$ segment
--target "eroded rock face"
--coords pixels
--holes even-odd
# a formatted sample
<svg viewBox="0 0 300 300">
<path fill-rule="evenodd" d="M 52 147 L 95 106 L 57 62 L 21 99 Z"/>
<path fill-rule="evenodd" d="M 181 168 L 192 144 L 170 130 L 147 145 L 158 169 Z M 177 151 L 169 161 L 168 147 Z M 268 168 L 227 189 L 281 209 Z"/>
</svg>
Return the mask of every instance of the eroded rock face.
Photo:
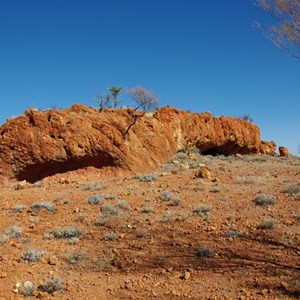
<svg viewBox="0 0 300 300">
<path fill-rule="evenodd" d="M 214 117 L 209 113 L 188 113 L 168 106 L 159 109 L 154 115 L 150 114 L 141 119 L 133 126 L 125 140 L 122 136 L 130 121 L 130 113 L 124 109 L 116 110 L 108 109 L 100 114 L 95 108 L 77 104 L 69 109 L 61 110 L 51 110 L 40 112 L 36 110 L 27 110 L 24 115 L 9 120 L 0 127 L 0 177 L 5 178 L 15 178 L 32 182 L 39 180 L 50 175 L 92 166 L 103 170 L 117 168 L 136 173 L 146 172 L 154 169 L 166 161 L 178 151 L 190 147 L 197 147 L 202 153 L 227 155 L 239 153 L 246 154 L 271 153 L 275 151 L 276 143 L 261 142 L 259 128 L 251 122 L 242 121 L 232 117 Z"/>
</svg>

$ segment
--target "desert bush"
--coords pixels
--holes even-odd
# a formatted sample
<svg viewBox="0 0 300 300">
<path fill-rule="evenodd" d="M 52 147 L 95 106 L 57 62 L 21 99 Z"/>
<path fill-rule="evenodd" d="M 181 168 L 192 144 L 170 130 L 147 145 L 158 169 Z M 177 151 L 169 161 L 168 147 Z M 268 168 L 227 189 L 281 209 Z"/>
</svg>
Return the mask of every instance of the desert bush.
<svg viewBox="0 0 300 300">
<path fill-rule="evenodd" d="M 268 160 L 269 158 L 270 160 L 270 156 L 266 155 L 262 156 L 258 156 L 244 155 L 242 159 L 249 162 L 267 162 Z"/>
<path fill-rule="evenodd" d="M 156 256 L 154 257 L 154 261 L 156 264 L 161 266 L 162 265 L 165 263 L 165 257 L 161 255 Z"/>
<path fill-rule="evenodd" d="M 262 229 L 264 229 L 269 230 L 274 228 L 276 224 L 276 220 L 270 219 L 265 219 L 259 227 Z"/>
<path fill-rule="evenodd" d="M 72 245 L 76 244 L 79 240 L 79 238 L 75 237 L 71 237 L 68 241 L 69 244 Z"/>
<path fill-rule="evenodd" d="M 225 235 L 226 238 L 241 238 L 246 236 L 246 234 L 238 231 L 234 229 L 230 229 Z"/>
<path fill-rule="evenodd" d="M 73 226 L 66 226 L 66 227 L 59 229 L 54 230 L 53 233 L 54 237 L 59 238 L 63 238 L 67 239 L 75 237 L 79 237 L 82 233 L 77 227 Z"/>
<path fill-rule="evenodd" d="M 76 218 L 75 220 L 79 222 L 83 222 L 87 217 L 87 215 L 85 214 L 79 214 Z"/>
<path fill-rule="evenodd" d="M 286 193 L 293 195 L 300 195 L 300 185 L 292 185 L 288 186 L 287 188 L 285 188 L 283 192 Z"/>
<path fill-rule="evenodd" d="M 86 253 L 82 250 L 76 250 L 72 252 L 68 252 L 66 255 L 66 259 L 69 264 L 76 265 L 83 263 L 83 262 L 86 258 L 87 257 Z"/>
<path fill-rule="evenodd" d="M 20 254 L 20 257 L 24 260 L 29 262 L 32 263 L 40 261 L 43 257 L 45 252 L 43 250 L 35 249 L 28 249 Z"/>
<path fill-rule="evenodd" d="M 139 231 L 138 233 L 137 231 L 137 237 L 141 239 L 147 239 L 148 237 L 148 233 L 143 231 Z"/>
<path fill-rule="evenodd" d="M 96 195 L 92 195 L 88 197 L 88 204 L 95 205 L 101 205 L 104 201 L 104 200 L 103 196 L 99 194 L 94 194 Z"/>
<path fill-rule="evenodd" d="M 120 211 L 118 207 L 113 205 L 109 203 L 103 204 L 101 212 L 96 222 L 95 223 L 96 226 L 110 226 L 112 222 L 120 217 Z"/>
<path fill-rule="evenodd" d="M 64 283 L 63 285 L 63 280 L 59 277 L 53 277 L 51 278 L 47 278 L 41 286 L 41 289 L 46 292 L 50 294 L 51 294 L 59 290 L 63 289 Z"/>
<path fill-rule="evenodd" d="M 114 216 L 118 216 L 120 213 L 119 208 L 109 203 L 102 205 L 102 214 L 107 215 Z"/>
<path fill-rule="evenodd" d="M 143 213 L 149 213 L 153 211 L 153 209 L 152 205 L 149 204 L 149 203 L 145 203 L 147 204 L 144 204 L 141 210 Z"/>
<path fill-rule="evenodd" d="M 39 188 L 43 187 L 43 185 L 42 181 L 37 181 L 33 183 L 32 186 L 34 188 Z"/>
<path fill-rule="evenodd" d="M 188 159 L 188 155 L 184 152 L 177 152 L 173 158 L 171 159 L 174 160 L 184 160 Z"/>
<path fill-rule="evenodd" d="M 258 183 L 263 181 L 261 177 L 249 176 L 237 176 L 234 181 L 237 184 L 253 184 Z"/>
<path fill-rule="evenodd" d="M 103 235 L 103 239 L 106 241 L 111 241 L 116 240 L 118 236 L 117 235 L 117 234 L 113 232 L 108 232 L 110 233 L 107 233 Z"/>
<path fill-rule="evenodd" d="M 164 191 L 159 194 L 159 199 L 163 201 L 169 201 L 173 195 L 168 191 Z"/>
<path fill-rule="evenodd" d="M 0 234 L 0 244 L 5 244 L 6 242 L 9 238 L 6 234 Z"/>
<path fill-rule="evenodd" d="M 169 200 L 171 201 L 171 205 L 175 206 L 179 206 L 181 202 L 181 201 L 180 197 L 174 196 Z"/>
<path fill-rule="evenodd" d="M 25 204 L 17 204 L 13 206 L 13 208 L 12 206 L 10 210 L 13 212 L 15 212 L 15 213 L 24 211 L 27 207 Z"/>
<path fill-rule="evenodd" d="M 182 222 L 186 220 L 187 220 L 187 218 L 191 215 L 187 212 L 184 212 L 180 213 L 176 219 L 178 221 Z"/>
<path fill-rule="evenodd" d="M 213 193 L 217 193 L 221 192 L 221 191 L 220 187 L 217 186 L 213 186 L 215 187 L 211 187 L 213 188 L 209 191 Z"/>
<path fill-rule="evenodd" d="M 214 251 L 208 248 L 201 248 L 197 249 L 197 250 L 195 254 L 197 257 L 201 257 L 210 258 L 214 257 L 215 253 L 214 255 Z"/>
<path fill-rule="evenodd" d="M 26 281 L 23 283 L 22 294 L 26 297 L 33 296 L 33 295 L 37 288 L 31 281 Z"/>
<path fill-rule="evenodd" d="M 256 196 L 253 201 L 254 201 L 255 204 L 259 206 L 265 206 L 272 205 L 276 203 L 276 197 L 270 194 L 260 194 Z"/>
<path fill-rule="evenodd" d="M 295 213 L 295 218 L 298 220 L 300 220 L 300 212 L 296 212 L 298 213 Z"/>
<path fill-rule="evenodd" d="M 33 209 L 36 214 L 40 212 L 41 209 L 45 209 L 50 212 L 55 212 L 56 210 L 56 209 L 52 203 L 46 202 L 35 202 L 37 203 L 33 203 L 32 206 Z"/>
<path fill-rule="evenodd" d="M 105 256 L 101 258 L 97 261 L 97 269 L 101 272 L 105 272 L 109 271 L 112 267 L 112 262 L 113 264 L 112 258 L 108 257 L 109 256 Z"/>
<path fill-rule="evenodd" d="M 8 237 L 14 238 L 18 238 L 22 237 L 23 232 L 23 228 L 18 226 L 14 226 L 16 225 L 10 227 L 5 231 L 5 235 Z"/>
<path fill-rule="evenodd" d="M 200 205 L 196 208 L 193 210 L 193 214 L 196 216 L 204 218 L 207 218 L 208 217 L 208 213 L 211 211 L 211 207 L 207 205 L 201 204 L 203 205 Z"/>
<path fill-rule="evenodd" d="M 82 183 L 84 186 L 83 190 L 99 190 L 105 188 L 101 186 L 100 183 L 96 182 L 85 182 L 87 183 Z"/>
<path fill-rule="evenodd" d="M 170 201 L 173 206 L 177 206 L 180 205 L 181 201 L 180 197 L 176 196 L 171 193 L 167 191 L 164 191 L 159 194 L 159 199 L 163 201 Z"/>
<path fill-rule="evenodd" d="M 127 201 L 123 200 L 119 200 L 117 203 L 117 207 L 123 210 L 127 210 L 129 209 L 129 205 L 128 205 Z"/>
<path fill-rule="evenodd" d="M 111 194 L 107 194 L 109 195 L 105 195 L 105 199 L 110 200 L 112 200 L 116 198 L 115 195 Z"/>
<path fill-rule="evenodd" d="M 163 223 L 170 223 L 175 220 L 175 216 L 172 214 L 174 213 L 168 212 L 165 216 L 161 217 L 160 222 Z"/>
<path fill-rule="evenodd" d="M 140 174 L 133 177 L 136 179 L 138 179 L 143 182 L 149 182 L 156 181 L 157 179 L 157 175 L 150 173 L 148 174 Z"/>
</svg>

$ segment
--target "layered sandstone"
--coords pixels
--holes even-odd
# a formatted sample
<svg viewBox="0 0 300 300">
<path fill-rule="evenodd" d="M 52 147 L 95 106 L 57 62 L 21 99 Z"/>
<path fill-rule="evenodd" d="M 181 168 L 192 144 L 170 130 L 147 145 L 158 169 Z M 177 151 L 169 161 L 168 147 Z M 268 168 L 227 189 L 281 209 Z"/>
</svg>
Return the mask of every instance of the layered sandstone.
<svg viewBox="0 0 300 300">
<path fill-rule="evenodd" d="M 146 172 L 154 169 L 166 161 L 178 151 L 191 147 L 197 147 L 202 153 L 231 155 L 232 154 L 257 154 L 261 153 L 272 154 L 275 150 L 275 143 L 268 143 L 260 140 L 260 132 L 258 127 L 253 123 L 230 117 L 214 117 L 209 113 L 188 113 L 168 106 L 159 109 L 153 114 L 148 114 L 139 120 L 131 129 L 125 140 L 122 136 L 131 120 L 130 110 L 124 109 L 113 110 L 109 109 L 100 113 L 94 108 L 77 104 L 69 109 L 59 110 L 50 110 L 41 112 L 31 109 L 26 111 L 24 115 L 9 120 L 0 127 L 0 177 L 5 178 L 15 178 L 32 182 L 54 174 L 74 170 L 91 166 L 105 170 L 114 168 L 136 173 Z"/>
</svg>

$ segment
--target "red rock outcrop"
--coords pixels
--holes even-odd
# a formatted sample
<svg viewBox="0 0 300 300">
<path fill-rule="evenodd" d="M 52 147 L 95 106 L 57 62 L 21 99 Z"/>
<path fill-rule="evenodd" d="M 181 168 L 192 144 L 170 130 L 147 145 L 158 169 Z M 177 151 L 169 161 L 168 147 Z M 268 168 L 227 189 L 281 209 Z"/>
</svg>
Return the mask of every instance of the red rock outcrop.
<svg viewBox="0 0 300 300">
<path fill-rule="evenodd" d="M 61 110 L 50 110 L 41 112 L 31 109 L 26 111 L 24 115 L 9 120 L 0 127 L 0 176 L 33 182 L 50 175 L 91 166 L 104 169 L 120 169 L 136 173 L 151 171 L 167 160 L 178 151 L 195 145 L 203 154 L 253 154 L 274 152 L 276 145 L 271 143 L 261 142 L 259 129 L 255 124 L 230 117 L 214 117 L 209 113 L 188 113 L 168 106 L 159 109 L 153 114 L 147 114 L 133 126 L 125 140 L 122 136 L 130 121 L 130 112 L 125 109 L 112 110 L 108 109 L 101 113 L 94 108 L 78 104 L 69 109 Z"/>
<path fill-rule="evenodd" d="M 289 152 L 287 148 L 282 146 L 278 148 L 280 149 L 279 150 L 280 156 L 285 157 L 289 157 Z"/>
</svg>

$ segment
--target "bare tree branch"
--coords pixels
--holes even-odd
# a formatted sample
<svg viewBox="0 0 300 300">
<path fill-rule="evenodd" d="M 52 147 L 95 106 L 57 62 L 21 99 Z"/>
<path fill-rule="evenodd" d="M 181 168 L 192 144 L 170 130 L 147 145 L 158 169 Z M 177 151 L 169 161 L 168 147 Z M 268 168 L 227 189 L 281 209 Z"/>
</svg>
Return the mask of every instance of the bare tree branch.
<svg viewBox="0 0 300 300">
<path fill-rule="evenodd" d="M 257 0 L 257 4 L 273 18 L 275 24 L 271 24 L 267 27 L 263 27 L 260 23 L 256 22 L 256 26 L 262 31 L 265 36 L 269 39 L 280 49 L 289 55 L 296 58 L 300 59 L 300 0 Z"/>
</svg>

